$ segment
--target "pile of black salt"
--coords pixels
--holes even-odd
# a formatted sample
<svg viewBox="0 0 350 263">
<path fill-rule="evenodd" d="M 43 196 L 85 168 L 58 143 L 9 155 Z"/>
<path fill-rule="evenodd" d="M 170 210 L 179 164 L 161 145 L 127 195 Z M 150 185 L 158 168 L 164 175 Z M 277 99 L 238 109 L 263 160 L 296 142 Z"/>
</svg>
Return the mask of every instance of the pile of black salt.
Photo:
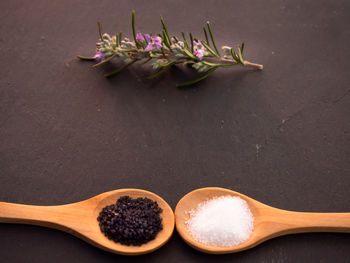
<svg viewBox="0 0 350 263">
<path fill-rule="evenodd" d="M 101 230 L 107 238 L 119 243 L 126 245 L 130 245 L 139 246 L 148 242 L 154 239 L 159 231 L 163 229 L 162 220 L 159 214 L 163 211 L 162 210 L 155 201 L 147 198 L 138 198 L 134 199 L 128 196 L 122 196 L 117 200 L 116 204 L 114 204 L 104 207 L 97 218 Z"/>
</svg>

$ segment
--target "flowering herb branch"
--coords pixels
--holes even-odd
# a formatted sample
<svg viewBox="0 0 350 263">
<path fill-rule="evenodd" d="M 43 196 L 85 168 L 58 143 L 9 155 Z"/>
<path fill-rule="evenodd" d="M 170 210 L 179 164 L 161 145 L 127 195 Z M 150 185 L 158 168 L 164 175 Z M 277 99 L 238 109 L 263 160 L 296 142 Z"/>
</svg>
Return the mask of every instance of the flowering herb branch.
<svg viewBox="0 0 350 263">
<path fill-rule="evenodd" d="M 97 44 L 96 54 L 92 57 L 77 56 L 83 60 L 90 60 L 99 62 L 92 67 L 97 67 L 115 58 L 124 61 L 125 65 L 118 69 L 105 75 L 105 77 L 113 76 L 129 66 L 137 62 L 141 65 L 146 64 L 150 64 L 153 69 L 158 71 L 148 77 L 150 80 L 157 77 L 168 70 L 171 66 L 179 64 L 186 65 L 190 65 L 200 73 L 203 73 L 197 79 L 177 85 L 180 86 L 185 86 L 194 84 L 206 78 L 218 68 L 227 68 L 238 65 L 251 67 L 262 70 L 264 65 L 252 63 L 243 59 L 244 43 L 235 48 L 227 46 L 222 46 L 223 56 L 220 53 L 216 45 L 209 21 L 203 29 L 205 40 L 200 40 L 193 37 L 192 33 L 189 34 L 189 43 L 184 32 L 181 33 L 183 40 L 181 41 L 175 36 L 170 37 L 165 23 L 163 18 L 161 17 L 162 30 L 161 34 L 156 35 L 140 33 L 136 33 L 135 24 L 135 13 L 133 10 L 132 15 L 132 25 L 133 41 L 126 37 L 122 38 L 122 32 L 113 36 L 103 32 L 101 23 L 98 21 L 99 41 Z"/>
</svg>

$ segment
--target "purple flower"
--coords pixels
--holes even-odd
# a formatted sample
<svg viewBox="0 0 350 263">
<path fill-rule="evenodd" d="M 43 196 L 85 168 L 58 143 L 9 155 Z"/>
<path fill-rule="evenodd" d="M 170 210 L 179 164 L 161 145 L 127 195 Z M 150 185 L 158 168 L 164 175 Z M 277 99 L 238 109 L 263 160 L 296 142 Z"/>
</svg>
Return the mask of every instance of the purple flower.
<svg viewBox="0 0 350 263">
<path fill-rule="evenodd" d="M 151 38 L 149 34 L 145 34 L 145 35 L 139 32 L 139 33 L 136 34 L 136 41 L 140 42 L 144 42 L 146 40 L 148 43 L 151 39 Z"/>
<path fill-rule="evenodd" d="M 151 38 L 149 34 L 145 34 L 145 37 L 148 42 L 151 41 Z"/>
<path fill-rule="evenodd" d="M 147 51 L 151 51 L 159 49 L 162 47 L 161 38 L 158 36 L 152 36 L 148 42 L 148 44 L 144 50 Z"/>
<path fill-rule="evenodd" d="M 95 55 L 94 54 L 94 58 L 98 61 L 101 61 L 105 59 L 105 58 L 102 52 L 101 51 L 97 51 Z"/>
<path fill-rule="evenodd" d="M 201 42 L 200 40 L 192 42 L 194 43 L 193 48 L 193 54 L 200 60 L 202 60 L 204 55 L 204 47 Z"/>
<path fill-rule="evenodd" d="M 143 42 L 144 40 L 143 34 L 141 33 L 137 33 L 136 36 L 136 40 L 140 42 Z"/>
<path fill-rule="evenodd" d="M 144 50 L 147 51 L 152 51 L 154 49 L 152 44 L 150 43 L 149 43 Z"/>
<path fill-rule="evenodd" d="M 161 43 L 161 38 L 159 36 L 155 36 L 150 39 L 152 39 L 152 43 L 154 44 L 156 48 L 161 48 L 162 44 Z"/>
</svg>

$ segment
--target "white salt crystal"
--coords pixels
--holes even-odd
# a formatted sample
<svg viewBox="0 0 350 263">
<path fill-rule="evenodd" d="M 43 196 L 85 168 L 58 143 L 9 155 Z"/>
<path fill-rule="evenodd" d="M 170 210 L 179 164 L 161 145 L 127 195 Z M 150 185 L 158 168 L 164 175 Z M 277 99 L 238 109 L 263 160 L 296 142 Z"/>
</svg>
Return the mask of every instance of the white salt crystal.
<svg viewBox="0 0 350 263">
<path fill-rule="evenodd" d="M 201 203 L 197 207 L 196 209 L 190 211 L 190 219 L 186 221 L 187 228 L 190 234 L 196 241 L 209 245 L 227 247 L 236 246 L 248 240 L 254 228 L 254 218 L 250 210 L 246 201 L 236 196 L 220 196 Z"/>
</svg>

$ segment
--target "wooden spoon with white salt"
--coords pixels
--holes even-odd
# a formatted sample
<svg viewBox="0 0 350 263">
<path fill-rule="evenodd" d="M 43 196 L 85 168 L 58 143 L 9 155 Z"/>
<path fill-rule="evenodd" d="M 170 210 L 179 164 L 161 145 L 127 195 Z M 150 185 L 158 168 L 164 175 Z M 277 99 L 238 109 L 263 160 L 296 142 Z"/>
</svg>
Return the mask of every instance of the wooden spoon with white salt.
<svg viewBox="0 0 350 263">
<path fill-rule="evenodd" d="M 175 210 L 176 229 L 186 243 L 198 250 L 206 253 L 215 254 L 223 254 L 236 252 L 252 248 L 265 241 L 275 237 L 290 234 L 310 232 L 339 232 L 350 233 L 350 213 L 317 213 L 297 212 L 278 209 L 264 204 L 237 192 L 228 189 L 213 187 L 196 189 L 184 196 L 178 203 Z M 219 196 L 236 196 L 245 200 L 254 218 L 254 228 L 248 240 L 236 246 L 227 247 L 207 245 L 197 241 L 193 238 L 188 229 L 188 221 L 191 216 L 189 212 L 195 210 L 199 204 Z"/>
</svg>

